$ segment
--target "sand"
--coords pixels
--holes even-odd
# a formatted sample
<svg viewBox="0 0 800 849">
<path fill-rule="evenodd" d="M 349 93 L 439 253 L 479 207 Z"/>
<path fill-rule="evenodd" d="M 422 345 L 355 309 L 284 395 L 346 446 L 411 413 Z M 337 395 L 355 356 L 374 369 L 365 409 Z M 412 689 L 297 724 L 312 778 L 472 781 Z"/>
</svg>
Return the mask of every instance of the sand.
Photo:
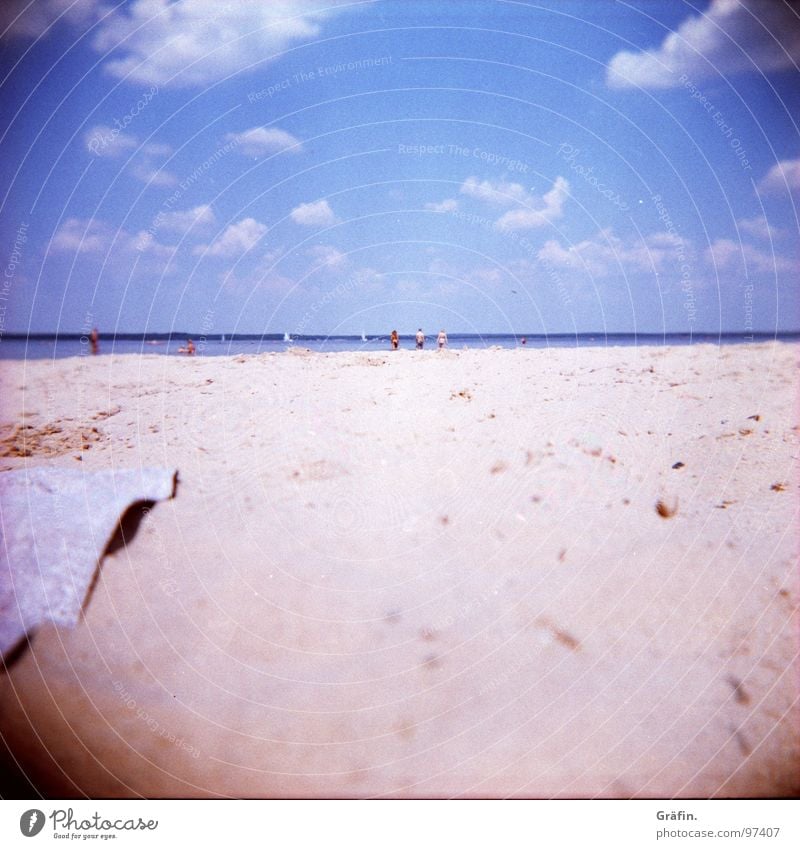
<svg viewBox="0 0 800 849">
<path fill-rule="evenodd" d="M 107 356 L 1 364 L 0 469 L 76 466 L 89 470 L 164 466 L 180 470 L 176 496 L 127 521 L 127 544 L 106 555 L 82 619 L 74 630 L 44 626 L 0 677 L 0 731 L 36 789 L 51 796 L 262 797 L 697 797 L 787 795 L 798 793 L 797 477 L 795 473 L 800 427 L 795 392 L 797 345 L 724 346 L 312 354 L 304 352 L 218 358 Z"/>
</svg>

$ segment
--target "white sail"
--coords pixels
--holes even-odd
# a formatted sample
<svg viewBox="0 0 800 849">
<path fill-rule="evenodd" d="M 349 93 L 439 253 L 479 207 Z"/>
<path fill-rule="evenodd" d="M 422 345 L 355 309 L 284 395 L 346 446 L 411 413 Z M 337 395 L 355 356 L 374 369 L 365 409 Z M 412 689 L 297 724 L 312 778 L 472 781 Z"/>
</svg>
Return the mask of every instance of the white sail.
<svg viewBox="0 0 800 849">
<path fill-rule="evenodd" d="M 291 338 L 288 332 L 285 332 L 284 335 L 284 341 L 287 342 L 291 342 Z"/>
</svg>

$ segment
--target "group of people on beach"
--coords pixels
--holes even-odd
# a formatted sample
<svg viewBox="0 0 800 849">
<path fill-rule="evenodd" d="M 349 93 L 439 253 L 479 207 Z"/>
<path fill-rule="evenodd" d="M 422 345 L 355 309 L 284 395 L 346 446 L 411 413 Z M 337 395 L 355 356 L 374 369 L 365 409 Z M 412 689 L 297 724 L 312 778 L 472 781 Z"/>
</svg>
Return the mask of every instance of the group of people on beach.
<svg viewBox="0 0 800 849">
<path fill-rule="evenodd" d="M 423 350 L 426 337 L 421 328 L 419 328 L 415 336 L 415 346 L 417 350 Z M 448 341 L 446 331 L 442 328 L 437 337 L 437 341 L 438 349 L 440 350 L 446 347 Z M 396 351 L 399 347 L 399 336 L 397 330 L 392 330 L 390 337 L 391 349 Z"/>
</svg>

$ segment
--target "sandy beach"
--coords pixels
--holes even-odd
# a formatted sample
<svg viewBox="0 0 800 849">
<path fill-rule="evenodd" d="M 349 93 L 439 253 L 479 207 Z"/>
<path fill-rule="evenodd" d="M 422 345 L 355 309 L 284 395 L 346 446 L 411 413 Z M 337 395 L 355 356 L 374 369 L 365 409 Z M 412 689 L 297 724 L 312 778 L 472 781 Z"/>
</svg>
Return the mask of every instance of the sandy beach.
<svg viewBox="0 0 800 849">
<path fill-rule="evenodd" d="M 764 345 L 311 354 L 302 350 L 246 357 L 104 356 L 1 364 L 0 470 L 61 466 L 91 471 L 155 466 L 178 469 L 176 497 L 140 511 L 128 528 L 126 544 L 105 556 L 78 628 L 43 626 L 0 678 L 0 733 L 36 790 L 54 797 L 689 797 L 780 796 L 800 793 L 796 467 L 800 429 L 796 393 L 797 345 Z"/>
</svg>

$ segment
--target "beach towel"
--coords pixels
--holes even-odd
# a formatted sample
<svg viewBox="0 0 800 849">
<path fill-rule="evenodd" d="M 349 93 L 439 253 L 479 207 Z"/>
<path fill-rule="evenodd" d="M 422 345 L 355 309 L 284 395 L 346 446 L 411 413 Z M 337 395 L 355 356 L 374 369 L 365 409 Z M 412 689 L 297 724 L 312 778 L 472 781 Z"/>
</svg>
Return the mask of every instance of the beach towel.
<svg viewBox="0 0 800 849">
<path fill-rule="evenodd" d="M 28 634 L 47 621 L 70 628 L 76 625 L 97 567 L 125 511 L 136 502 L 153 502 L 173 497 L 178 472 L 163 468 L 146 468 L 91 472 L 58 468 L 40 467 L 0 473 L 0 655 L 4 656 Z"/>
</svg>

